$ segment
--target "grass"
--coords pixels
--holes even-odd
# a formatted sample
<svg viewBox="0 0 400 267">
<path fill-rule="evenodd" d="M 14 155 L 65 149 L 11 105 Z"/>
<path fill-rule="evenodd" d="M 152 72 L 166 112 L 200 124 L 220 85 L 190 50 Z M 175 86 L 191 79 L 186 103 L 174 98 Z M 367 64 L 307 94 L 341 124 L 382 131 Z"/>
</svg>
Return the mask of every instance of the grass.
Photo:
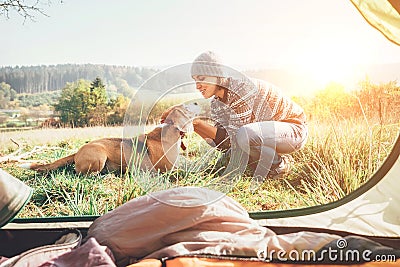
<svg viewBox="0 0 400 267">
<path fill-rule="evenodd" d="M 103 214 L 133 198 L 158 190 L 179 186 L 199 186 L 222 190 L 250 211 L 291 209 L 327 203 L 343 197 L 365 183 L 381 164 L 390 152 L 399 130 L 399 125 L 369 125 L 362 121 L 353 121 L 343 120 L 332 123 L 311 122 L 309 126 L 310 133 L 307 145 L 301 150 L 292 154 L 294 161 L 291 172 L 284 179 L 268 180 L 258 185 L 246 174 L 238 176 L 235 180 L 230 180 L 218 174 L 222 167 L 216 164 L 222 153 L 211 148 L 196 134 L 188 135 L 184 141 L 189 149 L 182 152 L 178 170 L 173 170 L 163 174 L 140 171 L 133 165 L 129 174 L 112 173 L 104 175 L 76 175 L 72 166 L 45 174 L 39 174 L 33 171 L 20 169 L 12 163 L 2 163 L 0 167 L 17 177 L 35 189 L 31 200 L 19 216 L 29 217 L 93 215 Z M 0 140 L 1 153 L 7 154 L 17 149 L 16 145 L 8 140 L 12 138 L 28 151 L 36 145 L 47 146 L 54 148 L 35 155 L 33 159 L 51 161 L 74 152 L 87 141 L 106 136 L 122 136 L 122 128 L 96 128 L 34 130 L 2 134 Z"/>
<path fill-rule="evenodd" d="M 121 136 L 123 132 L 123 127 L 88 127 L 86 128 L 73 128 L 51 129 L 38 129 L 23 131 L 4 132 L 0 134 L 0 145 L 1 149 L 0 153 L 9 153 L 17 149 L 16 145 L 10 139 L 14 140 L 22 146 L 28 149 L 35 145 L 39 145 L 67 147 L 75 147 L 77 142 L 81 143 L 92 139 L 105 137 L 108 136 Z"/>
</svg>

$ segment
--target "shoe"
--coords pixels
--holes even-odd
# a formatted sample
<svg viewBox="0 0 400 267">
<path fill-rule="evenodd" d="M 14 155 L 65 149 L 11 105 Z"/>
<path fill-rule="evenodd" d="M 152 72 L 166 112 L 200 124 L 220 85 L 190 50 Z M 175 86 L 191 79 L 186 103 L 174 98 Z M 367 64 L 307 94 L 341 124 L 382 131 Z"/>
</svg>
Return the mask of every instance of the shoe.
<svg viewBox="0 0 400 267">
<path fill-rule="evenodd" d="M 281 155 L 281 162 L 277 164 L 273 164 L 271 167 L 271 169 L 268 174 L 266 178 L 271 179 L 277 179 L 282 178 L 285 174 L 289 173 L 293 159 L 290 155 Z"/>
</svg>

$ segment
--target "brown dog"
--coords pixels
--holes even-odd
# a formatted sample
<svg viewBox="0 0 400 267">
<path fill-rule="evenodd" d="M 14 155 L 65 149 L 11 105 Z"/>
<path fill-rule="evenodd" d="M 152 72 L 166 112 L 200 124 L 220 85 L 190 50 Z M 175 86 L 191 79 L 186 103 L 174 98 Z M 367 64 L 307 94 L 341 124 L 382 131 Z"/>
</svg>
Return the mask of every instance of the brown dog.
<svg viewBox="0 0 400 267">
<path fill-rule="evenodd" d="M 92 141 L 82 146 L 76 153 L 60 159 L 54 162 L 47 164 L 28 163 L 19 166 L 38 171 L 50 171 L 69 164 L 75 163 L 75 171 L 82 174 L 97 173 L 108 171 L 117 171 L 126 172 L 130 163 L 139 164 L 140 169 L 166 171 L 172 169 L 178 157 L 181 144 L 181 134 L 193 130 L 192 120 L 198 114 L 199 110 L 197 103 L 191 104 L 182 104 L 173 106 L 163 113 L 161 120 L 163 123 L 148 133 L 140 135 L 135 138 L 104 138 Z"/>
</svg>

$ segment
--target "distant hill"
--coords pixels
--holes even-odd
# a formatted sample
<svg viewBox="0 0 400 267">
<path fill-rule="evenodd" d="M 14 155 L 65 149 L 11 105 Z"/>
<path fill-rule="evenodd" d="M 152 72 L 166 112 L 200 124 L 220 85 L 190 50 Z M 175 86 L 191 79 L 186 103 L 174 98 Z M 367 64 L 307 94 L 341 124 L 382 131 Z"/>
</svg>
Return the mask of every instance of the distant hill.
<svg viewBox="0 0 400 267">
<path fill-rule="evenodd" d="M 4 82 L 10 85 L 18 93 L 39 93 L 59 90 L 65 87 L 66 82 L 73 82 L 80 79 L 93 80 L 97 77 L 101 78 L 106 85 L 111 86 L 115 86 L 119 88 L 128 87 L 138 87 L 144 81 L 153 75 L 157 70 L 148 68 L 121 66 L 86 64 L 63 64 L 61 65 L 40 66 L 4 67 L 0 67 L 0 83 Z"/>
<path fill-rule="evenodd" d="M 99 76 L 106 85 L 108 90 L 112 90 L 122 94 L 128 97 L 132 96 L 133 88 L 137 88 L 146 80 L 159 71 L 159 68 L 151 68 L 127 66 L 121 66 L 90 64 L 59 64 L 61 65 L 36 66 L 0 67 L 0 83 L 4 82 L 10 85 L 19 94 L 27 93 L 32 94 L 55 91 L 64 88 L 67 82 L 73 82 L 79 79 L 92 80 Z M 244 71 L 247 75 L 268 81 L 280 87 L 286 92 L 291 95 L 323 89 L 313 79 L 302 74 L 298 71 L 281 69 L 259 69 Z M 383 83 L 391 81 L 400 81 L 400 63 L 363 66 L 357 71 L 357 76 L 352 79 L 349 83 L 354 84 L 361 81 L 367 77 L 373 82 L 378 83 Z M 179 78 L 175 77 L 165 77 L 165 79 L 159 79 L 156 84 L 152 84 L 151 90 L 162 90 L 170 85 L 174 86 Z"/>
<path fill-rule="evenodd" d="M 400 63 L 393 63 L 389 64 L 378 64 L 366 66 L 365 71 L 371 80 L 378 83 L 382 83 L 384 82 L 396 80 L 396 81 L 400 82 Z"/>
<path fill-rule="evenodd" d="M 300 73 L 292 71 L 280 69 L 271 69 L 267 70 L 257 70 L 245 71 L 244 73 L 250 77 L 267 81 L 281 88 L 286 94 L 291 95 L 296 94 L 300 91 L 310 91 L 311 87 L 313 87 L 313 81 L 308 77 L 303 77 Z"/>
</svg>

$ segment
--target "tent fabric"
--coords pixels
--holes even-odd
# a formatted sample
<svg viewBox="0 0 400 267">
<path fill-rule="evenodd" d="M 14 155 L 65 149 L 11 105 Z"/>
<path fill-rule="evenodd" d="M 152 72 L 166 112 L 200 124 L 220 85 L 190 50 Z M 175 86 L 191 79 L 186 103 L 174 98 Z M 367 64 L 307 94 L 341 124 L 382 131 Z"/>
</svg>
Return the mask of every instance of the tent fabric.
<svg viewBox="0 0 400 267">
<path fill-rule="evenodd" d="M 359 11 L 362 15 L 370 24 L 381 32 L 388 39 L 396 44 L 400 45 L 400 2 L 397 0 L 351 0 L 351 1 Z"/>
<path fill-rule="evenodd" d="M 320 207 L 315 207 L 315 210 L 323 210 L 323 211 L 306 214 L 307 209 L 295 211 L 286 211 L 281 213 L 288 217 L 282 218 L 268 218 L 268 213 L 259 214 L 259 224 L 268 227 L 277 226 L 282 227 L 302 227 L 307 228 L 311 227 L 352 233 L 366 236 L 387 237 L 399 238 L 400 228 L 400 194 L 398 194 L 398 181 L 400 174 L 400 135 L 391 153 L 386 161 L 370 180 L 370 188 L 365 190 L 369 185 L 365 185 L 359 190 L 366 191 L 353 199 L 353 195 L 357 195 L 359 192 L 354 192 L 346 197 L 351 200 L 346 201 L 346 198 L 339 201 L 340 205 L 336 205 L 332 203 L 328 205 L 334 207 L 324 210 Z M 276 217 L 280 216 L 278 211 Z M 291 217 L 290 214 L 297 214 Z"/>
<path fill-rule="evenodd" d="M 15 219 L 11 222 L 0 228 L 3 230 L 16 230 L 33 229 L 31 230 L 40 229 L 71 229 L 75 228 L 76 229 L 80 228 L 85 229 L 89 228 L 92 223 L 94 219 L 98 218 L 98 216 L 89 216 L 90 221 L 82 220 L 87 218 L 85 217 L 81 217 L 75 216 L 77 217 L 58 217 L 52 218 L 60 221 L 56 222 L 53 221 L 49 222 L 48 218 L 40 218 L 35 223 L 35 219 L 31 218 L 25 219 L 27 218 L 19 218 Z"/>
<path fill-rule="evenodd" d="M 45 262 L 50 259 L 54 258 L 66 253 L 71 252 L 74 248 L 78 247 L 82 239 L 82 236 L 80 232 L 76 230 L 71 230 L 70 232 L 64 235 L 60 238 L 53 244 L 47 245 L 43 245 L 39 247 L 31 249 L 13 257 L 1 262 L 0 267 L 26 267 L 41 266 Z"/>
<path fill-rule="evenodd" d="M 16 216 L 22 209 L 30 199 L 33 191 L 34 190 L 21 181 L 8 173 L 0 169 L 0 227 L 6 224 Z"/>
</svg>

